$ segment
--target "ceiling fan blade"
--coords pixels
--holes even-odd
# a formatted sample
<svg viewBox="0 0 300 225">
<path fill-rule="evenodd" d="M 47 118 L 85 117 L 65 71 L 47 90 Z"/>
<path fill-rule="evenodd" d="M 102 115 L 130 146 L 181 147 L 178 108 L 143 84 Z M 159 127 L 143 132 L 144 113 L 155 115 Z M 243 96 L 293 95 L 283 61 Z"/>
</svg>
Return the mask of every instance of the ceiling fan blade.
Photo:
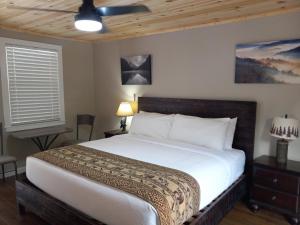
<svg viewBox="0 0 300 225">
<path fill-rule="evenodd" d="M 26 7 L 16 6 L 10 5 L 6 7 L 9 8 L 13 9 L 28 10 L 40 11 L 53 12 L 68 13 L 77 13 L 76 11 L 62 10 L 51 9 L 43 8 Z"/>
<path fill-rule="evenodd" d="M 150 10 L 147 6 L 143 5 L 132 5 L 128 6 L 116 6 L 102 7 L 98 7 L 96 8 L 98 12 L 101 16 L 112 16 L 128 14 L 133 13 L 150 12 Z"/>
</svg>

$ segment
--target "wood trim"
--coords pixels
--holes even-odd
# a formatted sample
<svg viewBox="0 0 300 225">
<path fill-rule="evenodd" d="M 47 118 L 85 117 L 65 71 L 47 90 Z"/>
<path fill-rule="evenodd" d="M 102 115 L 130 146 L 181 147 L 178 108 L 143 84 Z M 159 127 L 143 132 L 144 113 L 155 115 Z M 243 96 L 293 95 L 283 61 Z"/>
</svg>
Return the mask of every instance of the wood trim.
<svg viewBox="0 0 300 225">
<path fill-rule="evenodd" d="M 155 30 L 144 33 L 138 33 L 125 36 L 126 35 L 118 35 L 120 36 L 115 35 L 114 37 L 104 37 L 100 39 L 92 40 L 90 41 L 94 43 L 95 43 L 100 40 L 105 41 L 110 41 L 123 40 L 127 39 L 144 37 L 159 34 L 166 33 L 170 33 L 179 31 L 183 31 L 193 29 L 208 27 L 218 25 L 228 24 L 233 23 L 237 23 L 260 18 L 279 15 L 296 12 L 300 12 L 300 5 L 299 7 L 295 7 L 278 9 L 268 12 L 264 12 L 262 13 L 245 15 L 237 16 L 221 19 L 217 18 L 200 24 L 198 23 L 194 23 L 182 25 L 174 27 L 170 27 L 158 30 Z"/>
<path fill-rule="evenodd" d="M 24 33 L 36 34 L 40 36 L 59 38 L 70 40 L 87 41 L 87 42 L 99 40 L 118 40 L 146 36 L 155 34 L 171 32 L 222 24 L 243 21 L 251 19 L 300 11 L 300 4 L 299 0 L 283 0 L 279 1 L 269 0 L 228 0 L 224 1 L 208 0 L 187 0 L 165 1 L 157 1 L 141 0 L 137 3 L 147 5 L 151 11 L 150 13 L 131 14 L 127 15 L 112 17 L 104 17 L 104 22 L 111 32 L 103 34 L 80 32 L 74 28 L 74 24 L 73 14 L 69 14 L 20 10 L 20 9 L 7 8 L 8 4 L 20 6 L 59 9 L 76 11 L 81 3 L 73 0 L 61 0 L 43 1 L 29 0 L 25 1 L 15 0 L 8 2 L 5 0 L 0 0 L 0 12 L 1 18 L 0 27 L 5 29 L 17 31 Z M 96 6 L 115 5 L 134 4 L 137 2 L 133 0 L 120 1 L 122 0 L 94 0 Z"/>
<path fill-rule="evenodd" d="M 48 38 L 60 40 L 72 41 L 77 42 L 86 43 L 90 43 L 92 42 L 88 40 L 84 40 L 79 38 L 71 38 L 59 36 L 52 34 L 48 34 L 34 31 L 26 30 L 19 28 L 14 27 L 1 24 L 0 25 L 0 29 L 2 29 L 8 31 L 12 31 L 26 34 L 31 35 L 37 36 L 43 38 Z"/>
</svg>

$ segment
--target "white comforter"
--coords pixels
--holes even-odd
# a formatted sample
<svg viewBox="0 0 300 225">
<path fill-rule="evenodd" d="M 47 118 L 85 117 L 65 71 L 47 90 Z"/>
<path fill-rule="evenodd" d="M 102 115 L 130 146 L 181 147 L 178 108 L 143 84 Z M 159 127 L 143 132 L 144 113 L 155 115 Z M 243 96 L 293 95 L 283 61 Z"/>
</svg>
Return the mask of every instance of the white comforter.
<svg viewBox="0 0 300 225">
<path fill-rule="evenodd" d="M 83 143 L 82 145 L 119 155 L 180 170 L 192 175 L 198 182 L 201 190 L 200 203 L 200 210 L 207 205 L 227 188 L 243 173 L 245 158 L 243 151 L 237 150 L 228 150 L 223 152 L 211 150 L 206 148 L 177 142 L 134 135 L 122 135 L 109 138 Z M 155 209 L 148 203 L 130 194 L 93 181 L 67 171 L 40 160 L 29 156 L 27 160 L 26 173 L 29 180 L 38 187 L 54 197 L 66 203 L 88 215 L 98 220 L 110 225 L 156 225 L 160 223 Z"/>
</svg>

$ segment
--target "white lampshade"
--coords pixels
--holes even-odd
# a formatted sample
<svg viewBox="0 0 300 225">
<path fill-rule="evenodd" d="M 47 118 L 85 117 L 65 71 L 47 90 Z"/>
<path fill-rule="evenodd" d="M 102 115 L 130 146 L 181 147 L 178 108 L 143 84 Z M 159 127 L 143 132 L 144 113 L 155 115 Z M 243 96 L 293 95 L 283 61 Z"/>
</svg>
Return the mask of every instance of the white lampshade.
<svg viewBox="0 0 300 225">
<path fill-rule="evenodd" d="M 298 122 L 298 120 L 290 118 L 276 117 L 274 119 L 273 118 L 272 127 L 270 131 L 270 135 L 275 137 L 278 138 L 288 140 L 294 140 L 299 137 Z"/>
<path fill-rule="evenodd" d="M 121 117 L 132 116 L 134 114 L 130 103 L 128 102 L 121 102 L 118 109 L 116 113 L 116 115 Z"/>
</svg>

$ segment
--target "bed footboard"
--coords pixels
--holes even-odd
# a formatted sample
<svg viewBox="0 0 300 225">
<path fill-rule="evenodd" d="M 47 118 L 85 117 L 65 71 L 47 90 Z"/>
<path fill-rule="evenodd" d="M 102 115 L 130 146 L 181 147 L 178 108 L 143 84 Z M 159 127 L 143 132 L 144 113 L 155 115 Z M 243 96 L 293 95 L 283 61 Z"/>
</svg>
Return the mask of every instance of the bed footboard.
<svg viewBox="0 0 300 225">
<path fill-rule="evenodd" d="M 16 197 L 20 215 L 24 214 L 26 211 L 30 211 L 52 225 L 106 225 L 98 221 L 54 198 L 39 189 L 29 182 L 25 175 L 21 175 L 16 181 Z M 243 175 L 226 190 L 210 204 L 203 209 L 188 221 L 183 224 L 185 225 L 217 225 L 226 214 L 234 207 L 235 203 L 245 196 L 247 189 L 247 184 L 245 175 Z"/>
<path fill-rule="evenodd" d="M 69 224 L 76 225 L 104 225 L 104 224 L 90 217 L 75 209 L 52 197 L 46 193 L 42 191 L 29 182 L 25 175 L 21 175 L 16 181 L 16 196 L 17 204 L 20 215 L 24 214 L 27 211 L 29 211 L 43 219 L 47 222 L 52 225 L 65 225 Z"/>
</svg>

